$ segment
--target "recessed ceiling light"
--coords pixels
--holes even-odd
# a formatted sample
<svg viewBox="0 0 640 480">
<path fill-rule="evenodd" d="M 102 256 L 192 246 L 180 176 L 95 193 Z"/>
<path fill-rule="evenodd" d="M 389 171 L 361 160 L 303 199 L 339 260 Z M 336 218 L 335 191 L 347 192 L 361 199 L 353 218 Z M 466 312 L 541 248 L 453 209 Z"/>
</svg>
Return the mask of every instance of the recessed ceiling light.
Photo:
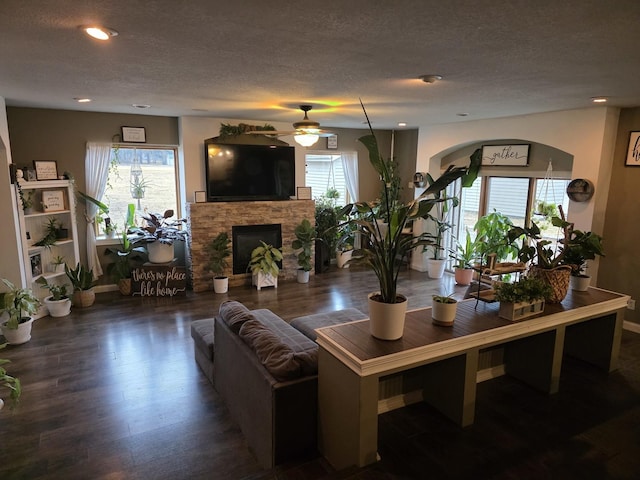
<svg viewBox="0 0 640 480">
<path fill-rule="evenodd" d="M 400 127 L 406 127 L 407 125 L 407 123 L 405 122 L 399 122 L 398 125 Z"/>
<path fill-rule="evenodd" d="M 605 103 L 608 101 L 607 97 L 592 97 L 592 99 L 591 99 L 593 103 Z"/>
<path fill-rule="evenodd" d="M 456 115 L 461 117 L 465 117 L 469 115 L 469 113 L 465 112 L 459 112 L 461 113 L 457 113 Z"/>
<path fill-rule="evenodd" d="M 426 74 L 418 77 L 420 79 L 424 82 L 427 83 L 431 84 L 436 82 L 437 81 L 442 80 L 443 77 L 441 75 L 433 74 Z"/>
<path fill-rule="evenodd" d="M 132 104 L 131 106 L 138 109 L 146 109 L 151 107 L 150 105 L 144 104 Z"/>
<path fill-rule="evenodd" d="M 78 102 L 79 103 L 88 103 L 92 101 L 92 99 L 90 98 L 74 97 L 74 100 Z"/>
<path fill-rule="evenodd" d="M 109 39 L 118 35 L 117 31 L 110 28 L 99 26 L 81 26 L 80 28 L 88 35 L 96 39 L 104 41 Z"/>
</svg>

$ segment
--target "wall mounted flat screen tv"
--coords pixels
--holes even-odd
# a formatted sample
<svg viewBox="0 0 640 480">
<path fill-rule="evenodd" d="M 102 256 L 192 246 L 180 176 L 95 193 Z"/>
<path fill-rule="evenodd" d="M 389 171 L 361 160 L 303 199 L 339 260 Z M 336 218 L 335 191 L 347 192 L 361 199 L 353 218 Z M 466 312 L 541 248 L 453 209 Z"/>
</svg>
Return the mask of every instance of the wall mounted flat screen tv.
<svg viewBox="0 0 640 480">
<path fill-rule="evenodd" d="M 205 153 L 207 196 L 208 201 L 286 200 L 295 195 L 295 147 L 287 146 L 228 144 L 221 144 L 205 141 Z"/>
</svg>

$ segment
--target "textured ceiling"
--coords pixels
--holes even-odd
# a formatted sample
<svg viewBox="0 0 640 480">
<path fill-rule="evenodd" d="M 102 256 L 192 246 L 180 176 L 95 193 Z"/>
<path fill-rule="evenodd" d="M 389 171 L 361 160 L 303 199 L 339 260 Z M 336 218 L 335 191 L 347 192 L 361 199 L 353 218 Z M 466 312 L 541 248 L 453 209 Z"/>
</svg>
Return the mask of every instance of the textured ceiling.
<svg viewBox="0 0 640 480">
<path fill-rule="evenodd" d="M 589 98 L 602 95 L 610 97 L 608 105 L 620 107 L 640 106 L 640 0 L 511 0 L 402 0 L 296 1 L 264 0 L 215 1 L 47 0 L 3 0 L 0 9 L 0 94 L 9 106 L 17 106 L 177 116 L 192 115 L 291 123 L 303 117 L 296 105 L 304 102 L 315 105 L 309 117 L 325 126 L 359 128 L 364 120 L 357 100 L 362 97 L 375 127 L 392 128 L 401 120 L 410 127 L 592 106 Z M 82 35 L 77 26 L 97 23 L 116 29 L 120 34 L 107 44 Z M 441 74 L 444 80 L 429 86 L 416 78 L 423 74 Z M 93 103 L 78 105 L 73 97 L 93 97 Z M 135 109 L 131 104 L 151 104 L 148 110 Z"/>
</svg>

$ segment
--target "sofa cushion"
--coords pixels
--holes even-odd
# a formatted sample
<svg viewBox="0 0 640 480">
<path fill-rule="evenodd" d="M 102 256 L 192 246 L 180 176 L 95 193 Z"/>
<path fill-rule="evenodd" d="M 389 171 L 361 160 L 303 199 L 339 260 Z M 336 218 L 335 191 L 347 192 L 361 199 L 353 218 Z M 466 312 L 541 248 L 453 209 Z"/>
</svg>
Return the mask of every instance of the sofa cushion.
<svg viewBox="0 0 640 480">
<path fill-rule="evenodd" d="M 238 333 L 243 323 L 249 320 L 254 320 L 255 318 L 249 309 L 241 303 L 236 301 L 225 301 L 220 306 L 219 311 L 219 315 L 234 333 Z"/>
<path fill-rule="evenodd" d="M 315 341 L 317 337 L 315 330 L 319 328 L 331 326 L 358 320 L 363 320 L 368 318 L 368 316 L 355 308 L 349 308 L 347 309 L 310 315 L 294 318 L 289 324 L 298 330 L 311 340 Z"/>
<path fill-rule="evenodd" d="M 255 352 L 257 357 L 273 377 L 280 381 L 290 380 L 308 375 L 313 375 L 317 373 L 317 345 L 289 326 L 289 335 L 284 335 L 280 332 L 275 332 L 262 322 L 254 319 L 244 322 L 240 329 L 239 335 L 248 346 Z M 280 320 L 283 324 L 288 326 L 284 321 Z"/>
<path fill-rule="evenodd" d="M 214 321 L 213 317 L 208 319 L 204 319 L 193 321 L 191 324 L 191 335 L 194 341 L 195 347 L 200 351 L 211 361 L 213 361 L 214 353 Z"/>
</svg>

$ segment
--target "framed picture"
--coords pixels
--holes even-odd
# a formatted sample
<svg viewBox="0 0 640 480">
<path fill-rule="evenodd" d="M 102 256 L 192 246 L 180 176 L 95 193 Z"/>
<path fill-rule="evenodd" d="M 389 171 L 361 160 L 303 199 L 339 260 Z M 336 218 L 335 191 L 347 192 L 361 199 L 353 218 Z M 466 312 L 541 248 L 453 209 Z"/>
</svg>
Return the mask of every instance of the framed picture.
<svg viewBox="0 0 640 480">
<path fill-rule="evenodd" d="M 207 201 L 206 196 L 206 192 L 204 191 L 195 191 L 194 194 L 194 199 L 195 203 L 204 203 Z"/>
<path fill-rule="evenodd" d="M 628 166 L 640 166 L 640 132 L 630 132 L 630 137 L 627 154 L 625 165 Z"/>
<path fill-rule="evenodd" d="M 302 200 L 311 200 L 312 198 L 312 188 L 310 187 L 297 187 L 297 199 Z"/>
<path fill-rule="evenodd" d="M 42 191 L 42 200 L 43 210 L 45 213 L 52 212 L 63 211 L 65 210 L 64 193 L 62 190 L 54 190 L 50 191 Z"/>
<path fill-rule="evenodd" d="M 144 127 L 137 127 L 121 126 L 122 136 L 122 142 L 141 143 L 146 143 L 146 135 Z"/>
<path fill-rule="evenodd" d="M 33 161 L 35 172 L 36 180 L 40 181 L 43 180 L 58 180 L 57 161 L 53 160 L 35 160 Z"/>
<path fill-rule="evenodd" d="M 484 145 L 482 148 L 482 160 L 481 164 L 487 166 L 528 166 L 528 162 L 529 144 L 523 144 L 521 145 Z"/>
<path fill-rule="evenodd" d="M 38 276 L 42 274 L 42 262 L 40 253 L 37 253 L 30 256 L 31 269 L 32 277 L 34 277 Z"/>
<path fill-rule="evenodd" d="M 327 149 L 337 149 L 338 147 L 338 139 L 337 135 L 332 135 L 328 137 L 327 138 Z"/>
</svg>

